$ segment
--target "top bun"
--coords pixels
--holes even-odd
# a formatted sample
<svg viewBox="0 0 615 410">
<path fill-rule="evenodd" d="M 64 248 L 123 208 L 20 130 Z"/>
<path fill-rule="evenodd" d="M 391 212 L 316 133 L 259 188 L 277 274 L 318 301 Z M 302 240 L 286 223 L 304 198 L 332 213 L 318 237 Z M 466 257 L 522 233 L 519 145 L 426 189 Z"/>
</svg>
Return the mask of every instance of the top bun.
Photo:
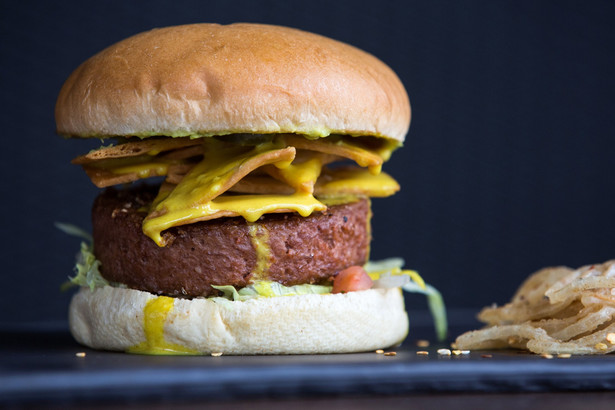
<svg viewBox="0 0 615 410">
<path fill-rule="evenodd" d="M 400 80 L 390 68 L 373 56 L 354 47 L 319 35 L 284 27 L 253 24 L 195 24 L 156 29 L 133 36 L 109 47 L 81 64 L 70 76 L 60 91 L 55 111 L 58 134 L 72 137 L 165 136 L 200 136 L 236 133 L 299 133 L 315 137 L 324 137 L 330 134 L 368 135 L 388 138 L 403 142 L 410 123 L 410 106 L 406 92 Z"/>
</svg>

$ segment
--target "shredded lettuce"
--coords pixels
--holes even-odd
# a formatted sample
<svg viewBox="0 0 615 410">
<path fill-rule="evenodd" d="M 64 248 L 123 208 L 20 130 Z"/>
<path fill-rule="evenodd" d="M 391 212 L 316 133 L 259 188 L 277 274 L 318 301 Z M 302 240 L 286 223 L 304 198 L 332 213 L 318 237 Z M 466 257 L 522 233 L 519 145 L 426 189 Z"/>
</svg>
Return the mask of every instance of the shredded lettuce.
<svg viewBox="0 0 615 410">
<path fill-rule="evenodd" d="M 369 261 L 364 266 L 365 270 L 374 282 L 374 288 L 384 288 L 399 287 L 411 281 L 415 282 L 420 288 L 425 289 L 426 285 L 422 277 L 415 270 L 401 270 L 404 263 L 403 259 L 399 258 L 392 258 L 380 261 Z"/>
<path fill-rule="evenodd" d="M 405 291 L 411 293 L 418 293 L 426 295 L 429 308 L 433 319 L 437 337 L 439 341 L 445 340 L 448 332 L 448 327 L 446 309 L 443 299 L 439 291 L 429 284 L 426 284 L 417 272 L 410 270 L 402 270 L 404 263 L 403 259 L 399 258 L 392 258 L 381 261 L 373 262 L 369 262 L 363 267 L 374 281 L 374 287 L 395 287 L 400 286 Z"/>
<path fill-rule="evenodd" d="M 73 286 L 89 287 L 91 291 L 98 287 L 109 285 L 109 282 L 103 278 L 99 270 L 100 262 L 96 258 L 93 251 L 92 237 L 85 231 L 80 228 L 70 224 L 62 223 L 55 223 L 56 227 L 69 235 L 79 237 L 86 240 L 81 242 L 80 251 L 77 255 L 74 269 L 75 275 L 62 285 L 61 289 L 65 290 Z"/>
<path fill-rule="evenodd" d="M 68 235 L 78 237 L 84 239 L 87 243 L 92 244 L 93 240 L 92 236 L 87 232 L 81 228 L 71 224 L 57 222 L 53 225 L 57 228 Z"/>
<path fill-rule="evenodd" d="M 92 246 L 82 241 L 80 252 L 77 257 L 77 261 L 75 267 L 75 276 L 69 278 L 71 284 L 73 285 L 89 287 L 91 291 L 98 287 L 109 285 L 108 281 L 102 277 L 99 270 L 100 262 L 95 257 L 93 251 Z"/>
<path fill-rule="evenodd" d="M 332 292 L 332 286 L 306 284 L 291 286 L 288 287 L 276 282 L 261 280 L 253 283 L 245 287 L 238 290 L 233 285 L 226 285 L 222 286 L 212 285 L 212 287 L 222 292 L 224 298 L 234 301 L 243 301 L 260 297 L 268 297 L 291 296 L 311 294 L 326 294 Z"/>
<path fill-rule="evenodd" d="M 427 283 L 424 289 L 420 287 L 413 281 L 402 286 L 402 290 L 412 293 L 420 293 L 426 295 L 429 308 L 433 319 L 437 337 L 439 341 L 443 341 L 447 338 L 448 328 L 446 309 L 443 299 L 439 291 Z"/>
</svg>

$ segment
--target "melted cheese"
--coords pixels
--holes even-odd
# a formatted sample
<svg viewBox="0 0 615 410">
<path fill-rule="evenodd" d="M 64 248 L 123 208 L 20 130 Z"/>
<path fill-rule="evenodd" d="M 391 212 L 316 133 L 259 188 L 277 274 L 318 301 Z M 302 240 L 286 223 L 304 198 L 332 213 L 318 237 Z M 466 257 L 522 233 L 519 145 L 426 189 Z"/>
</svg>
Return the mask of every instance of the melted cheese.
<svg viewBox="0 0 615 410">
<path fill-rule="evenodd" d="M 269 144 L 261 144 L 245 153 L 246 147 L 238 146 L 224 149 L 205 156 L 203 160 L 193 168 L 169 194 L 167 198 L 160 200 L 154 211 L 154 215 L 169 212 L 173 212 L 186 206 L 194 206 L 206 203 L 223 193 L 235 182 L 256 168 L 265 164 L 282 162 L 278 166 L 287 166 L 294 157 L 295 150 L 280 149 Z"/>
<path fill-rule="evenodd" d="M 271 265 L 271 249 L 269 243 L 269 233 L 265 226 L 256 223 L 249 225 L 249 233 L 252 244 L 256 254 L 256 263 L 252 273 L 251 280 L 264 280 L 268 278 L 269 269 Z"/>
<path fill-rule="evenodd" d="M 144 331 L 146 340 L 139 344 L 128 349 L 130 353 L 158 355 L 179 355 L 198 354 L 198 352 L 180 345 L 167 342 L 164 336 L 164 326 L 168 316 L 174 306 L 174 299 L 169 297 L 161 296 L 150 299 L 145 306 L 143 310 L 144 317 L 143 322 Z"/>
<path fill-rule="evenodd" d="M 161 235 L 161 232 L 172 227 L 194 222 L 207 220 L 225 216 L 241 216 L 249 222 L 255 222 L 263 215 L 267 213 L 286 212 L 296 212 L 305 217 L 316 211 L 324 211 L 327 207 L 310 194 L 296 193 L 292 195 L 222 195 L 208 202 L 194 206 L 177 206 L 175 210 L 153 218 L 145 218 L 142 231 L 160 246 L 164 246 L 165 242 Z"/>
<path fill-rule="evenodd" d="M 274 177 L 286 183 L 297 191 L 313 194 L 314 185 L 320 175 L 323 165 L 321 157 L 315 155 L 314 157 L 297 164 L 293 163 L 284 168 L 269 171 Z"/>
<path fill-rule="evenodd" d="M 364 196 L 381 197 L 391 195 L 399 190 L 399 186 L 393 178 L 381 172 L 382 163 L 387 160 L 399 144 L 390 141 L 337 135 L 324 139 L 310 140 L 298 135 L 282 134 L 261 137 L 249 144 L 243 144 L 245 137 L 238 141 L 223 141 L 213 138 L 203 139 L 197 149 L 204 159 L 195 165 L 184 163 L 186 170 L 178 174 L 177 185 L 164 182 L 143 223 L 143 232 L 161 246 L 166 244 L 161 233 L 168 228 L 216 218 L 240 216 L 253 223 L 265 213 L 296 212 L 303 216 L 327 209 L 326 205 L 314 197 L 314 193 L 330 202 L 333 197 Z M 168 175 L 177 164 L 168 153 L 158 158 L 159 152 L 165 151 L 166 147 L 148 146 L 138 151 L 141 155 L 134 157 L 105 159 L 86 165 L 105 172 L 94 177 L 117 183 L 121 183 L 152 176 Z M 294 194 L 268 194 L 234 195 L 226 192 L 235 184 L 259 167 L 275 178 L 294 190 Z M 352 160 L 365 169 L 351 168 L 341 168 L 323 171 L 323 165 L 340 156 Z M 256 268 L 255 274 L 264 276 L 266 270 L 265 255 Z M 295 161 L 296 148 L 303 151 Z M 259 234 L 254 235 L 255 240 L 259 240 Z"/>
<path fill-rule="evenodd" d="M 354 167 L 345 167 L 327 171 L 325 177 L 318 181 L 317 190 L 318 195 L 327 196 L 350 195 L 363 195 L 371 197 L 386 197 L 392 195 L 400 189 L 399 184 L 392 177 L 385 173 L 374 175 L 367 170 Z"/>
<path fill-rule="evenodd" d="M 216 150 L 205 154 L 204 159 L 191 170 L 174 189 L 162 189 L 154 202 L 153 211 L 145 218 L 142 230 L 160 246 L 164 245 L 160 232 L 171 227 L 188 224 L 221 216 L 242 216 L 249 221 L 256 221 L 263 213 L 278 212 L 272 201 L 280 199 L 255 196 L 244 201 L 236 198 L 231 200 L 223 201 L 224 205 L 215 200 L 234 184 L 254 169 L 266 164 L 273 164 L 281 168 L 288 167 L 294 158 L 295 148 L 281 148 L 270 143 L 264 143 L 251 148 L 238 145 L 219 144 Z M 306 212 L 306 206 L 311 207 L 310 214 L 320 203 L 314 203 L 315 198 L 296 197 L 285 199 L 290 207 L 284 209 Z"/>
</svg>

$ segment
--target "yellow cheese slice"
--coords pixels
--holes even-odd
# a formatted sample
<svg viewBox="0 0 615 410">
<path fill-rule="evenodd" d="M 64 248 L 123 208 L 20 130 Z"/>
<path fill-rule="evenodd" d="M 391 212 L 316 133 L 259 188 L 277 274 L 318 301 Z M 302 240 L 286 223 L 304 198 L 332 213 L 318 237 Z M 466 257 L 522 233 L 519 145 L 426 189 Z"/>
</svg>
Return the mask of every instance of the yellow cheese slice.
<svg viewBox="0 0 615 410">
<path fill-rule="evenodd" d="M 350 195 L 359 195 L 373 197 L 385 197 L 390 196 L 399 191 L 400 187 L 396 180 L 384 172 L 374 175 L 370 172 L 362 168 L 354 167 L 341 167 L 326 170 L 317 182 L 315 190 L 317 196 L 329 197 L 333 196 Z"/>
</svg>

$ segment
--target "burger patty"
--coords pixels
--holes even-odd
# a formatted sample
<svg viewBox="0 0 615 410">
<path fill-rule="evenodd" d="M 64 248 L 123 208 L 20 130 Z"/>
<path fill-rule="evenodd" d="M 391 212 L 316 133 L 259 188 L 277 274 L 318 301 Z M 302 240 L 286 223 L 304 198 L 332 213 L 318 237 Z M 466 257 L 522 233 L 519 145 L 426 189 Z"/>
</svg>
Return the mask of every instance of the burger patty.
<svg viewBox="0 0 615 410">
<path fill-rule="evenodd" d="M 142 232 L 142 223 L 146 214 L 144 210 L 154 197 L 156 192 L 147 186 L 129 190 L 108 189 L 96 198 L 93 208 L 93 227 L 94 249 L 97 258 L 101 263 L 101 273 L 107 280 L 124 284 L 129 287 L 164 295 L 193 297 L 214 295 L 218 292 L 210 285 L 231 285 L 241 288 L 258 279 L 272 280 L 288 286 L 306 283 L 323 283 L 348 266 L 364 264 L 368 258 L 370 237 L 369 221 L 371 213 L 368 199 L 361 199 L 351 203 L 331 206 L 324 212 L 317 212 L 306 218 L 294 213 L 264 215 L 255 223 L 248 223 L 241 217 L 223 218 L 171 228 L 163 233 L 167 246 L 159 247 Z"/>
</svg>

